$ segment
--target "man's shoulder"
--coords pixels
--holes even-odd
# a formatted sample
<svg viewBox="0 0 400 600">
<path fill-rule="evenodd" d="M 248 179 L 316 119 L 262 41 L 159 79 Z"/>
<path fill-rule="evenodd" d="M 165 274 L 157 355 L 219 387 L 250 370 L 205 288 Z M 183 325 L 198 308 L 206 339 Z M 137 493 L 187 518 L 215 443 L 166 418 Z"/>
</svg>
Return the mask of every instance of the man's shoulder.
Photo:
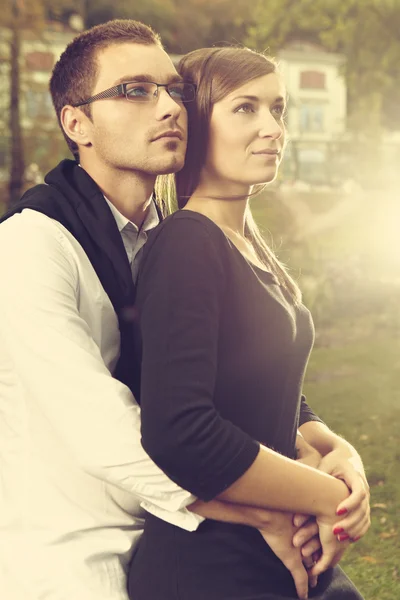
<svg viewBox="0 0 400 600">
<path fill-rule="evenodd" d="M 59 260 L 76 263 L 76 256 L 74 240 L 67 230 L 58 222 L 45 214 L 36 210 L 26 208 L 20 212 L 16 212 L 0 224 L 0 256 L 8 257 L 10 263 L 18 263 L 18 255 L 27 264 L 33 265 L 49 261 Z"/>
<path fill-rule="evenodd" d="M 19 211 L 16 211 L 8 215 L 5 219 L 0 222 L 0 238 L 13 234 L 19 235 L 17 234 L 29 235 L 29 237 L 41 236 L 44 229 L 54 233 L 57 225 L 57 222 L 43 212 L 30 208 L 25 208 Z"/>
</svg>

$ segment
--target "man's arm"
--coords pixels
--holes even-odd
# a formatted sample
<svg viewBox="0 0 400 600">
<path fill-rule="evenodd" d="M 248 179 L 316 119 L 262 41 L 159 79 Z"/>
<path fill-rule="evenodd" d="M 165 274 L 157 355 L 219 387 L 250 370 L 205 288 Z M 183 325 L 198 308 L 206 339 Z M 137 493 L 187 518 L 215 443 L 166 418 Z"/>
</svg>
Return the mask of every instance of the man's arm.
<svg viewBox="0 0 400 600">
<path fill-rule="evenodd" d="M 92 338 L 88 325 L 78 311 L 80 273 L 69 241 L 59 226 L 45 216 L 25 210 L 21 215 L 14 216 L 0 226 L 1 281 L 0 306 L 0 334 L 13 364 L 19 381 L 29 401 L 36 404 L 49 420 L 82 469 L 91 475 L 110 483 L 165 511 L 169 515 L 194 501 L 194 497 L 171 481 L 153 462 L 143 450 L 140 439 L 140 411 L 129 389 L 111 376 L 103 361 L 99 348 Z M 192 524 L 198 522 L 193 515 L 188 515 Z"/>
</svg>

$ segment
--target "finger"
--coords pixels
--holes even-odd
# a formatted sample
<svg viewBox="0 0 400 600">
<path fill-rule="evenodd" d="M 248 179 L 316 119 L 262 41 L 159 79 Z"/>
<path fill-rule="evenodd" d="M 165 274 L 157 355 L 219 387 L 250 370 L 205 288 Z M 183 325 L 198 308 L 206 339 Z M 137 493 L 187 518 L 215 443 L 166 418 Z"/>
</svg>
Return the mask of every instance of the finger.
<svg viewBox="0 0 400 600">
<path fill-rule="evenodd" d="M 307 570 L 311 569 L 314 565 L 315 561 L 313 560 L 312 556 L 307 556 L 309 557 L 303 557 L 302 561 L 304 566 Z"/>
<path fill-rule="evenodd" d="M 337 508 L 337 514 L 340 516 L 355 510 L 362 504 L 365 502 L 369 503 L 369 491 L 365 486 L 362 478 L 358 475 L 353 484 L 352 489 L 350 496 L 340 503 Z"/>
<path fill-rule="evenodd" d="M 308 543 L 303 546 L 302 545 L 301 552 L 303 557 L 311 557 L 314 563 L 313 554 L 316 552 L 321 549 L 321 544 L 319 536 L 314 536 Z"/>
<path fill-rule="evenodd" d="M 333 567 L 338 564 L 344 552 L 344 547 L 342 551 L 338 552 L 337 550 L 336 553 L 333 549 L 322 554 L 320 558 L 316 563 L 309 573 L 312 576 L 318 576 L 324 572 L 329 568 Z"/>
<path fill-rule="evenodd" d="M 289 569 L 291 573 L 296 589 L 297 594 L 300 599 L 304 600 L 308 598 L 308 583 L 309 581 L 308 574 L 305 568 L 300 559 L 299 561 L 292 565 Z"/>
<path fill-rule="evenodd" d="M 311 588 L 315 588 L 317 585 L 318 581 L 318 577 L 316 576 L 314 576 L 309 573 L 309 585 Z"/>
<path fill-rule="evenodd" d="M 293 538 L 293 545 L 296 547 L 301 547 L 314 537 L 314 536 L 318 534 L 319 530 L 318 526 L 315 520 L 312 520 L 298 530 L 295 534 Z"/>
<path fill-rule="evenodd" d="M 294 514 L 293 519 L 293 525 L 297 527 L 301 527 L 311 518 L 309 517 L 311 516 L 302 514 L 296 513 L 298 514 Z"/>
<path fill-rule="evenodd" d="M 319 560 L 320 560 L 320 559 L 322 555 L 322 551 L 321 549 L 317 551 L 313 554 L 313 559 L 315 563 Z"/>
<path fill-rule="evenodd" d="M 352 538 L 360 537 L 364 536 L 367 532 L 371 523 L 369 510 L 367 513 L 360 516 L 359 514 L 352 514 L 346 519 L 340 522 L 336 523 L 333 529 L 333 534 L 336 536 L 342 536 L 346 534 Z"/>
</svg>

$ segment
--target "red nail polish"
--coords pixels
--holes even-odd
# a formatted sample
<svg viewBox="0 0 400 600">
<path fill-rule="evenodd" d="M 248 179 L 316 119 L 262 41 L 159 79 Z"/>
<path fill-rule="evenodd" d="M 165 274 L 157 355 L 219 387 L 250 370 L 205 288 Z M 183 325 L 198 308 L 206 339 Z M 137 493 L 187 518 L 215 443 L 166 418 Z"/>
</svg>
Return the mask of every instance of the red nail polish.
<svg viewBox="0 0 400 600">
<path fill-rule="evenodd" d="M 359 541 L 361 538 L 361 536 L 358 536 L 354 538 L 353 537 L 351 541 L 354 543 L 355 542 Z"/>
<path fill-rule="evenodd" d="M 349 539 L 349 535 L 345 534 L 344 535 L 340 535 L 339 534 L 338 539 L 340 542 L 345 541 Z"/>
<path fill-rule="evenodd" d="M 340 509 L 338 512 L 337 510 L 337 515 L 340 516 L 346 514 L 348 512 L 347 509 L 344 508 Z"/>
<path fill-rule="evenodd" d="M 344 529 L 340 527 L 338 527 L 333 530 L 334 535 L 336 535 L 340 534 L 344 532 Z"/>
</svg>

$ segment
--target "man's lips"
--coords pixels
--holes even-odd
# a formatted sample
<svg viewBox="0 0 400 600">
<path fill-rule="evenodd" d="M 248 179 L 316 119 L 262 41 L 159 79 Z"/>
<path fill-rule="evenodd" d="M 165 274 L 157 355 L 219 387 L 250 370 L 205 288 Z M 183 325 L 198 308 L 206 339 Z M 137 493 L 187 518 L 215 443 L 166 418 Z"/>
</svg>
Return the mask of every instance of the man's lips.
<svg viewBox="0 0 400 600">
<path fill-rule="evenodd" d="M 153 141 L 157 141 L 157 140 L 166 138 L 168 139 L 173 138 L 181 140 L 183 140 L 183 138 L 182 133 L 178 130 L 168 130 L 162 133 L 161 133 L 152 140 Z"/>
</svg>

